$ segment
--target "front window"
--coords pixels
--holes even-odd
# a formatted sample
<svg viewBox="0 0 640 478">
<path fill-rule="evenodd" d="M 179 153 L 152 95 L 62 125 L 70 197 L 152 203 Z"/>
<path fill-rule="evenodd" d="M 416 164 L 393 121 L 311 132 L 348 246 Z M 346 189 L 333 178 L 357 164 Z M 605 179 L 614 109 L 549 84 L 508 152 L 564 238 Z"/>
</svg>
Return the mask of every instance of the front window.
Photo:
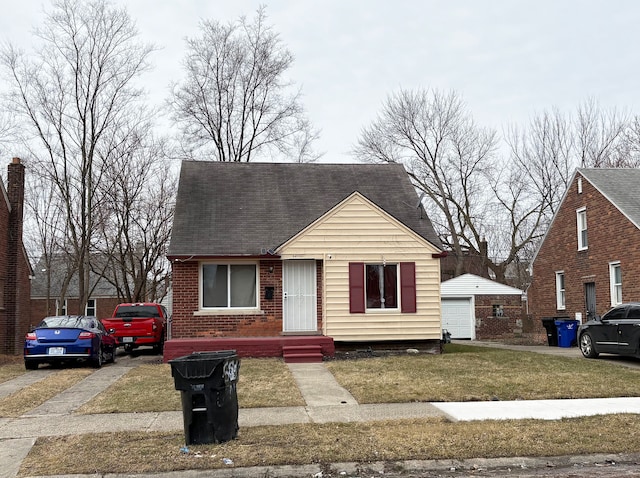
<svg viewBox="0 0 640 478">
<path fill-rule="evenodd" d="M 90 316 L 96 316 L 96 300 L 94 299 L 88 299 L 86 306 L 85 313 L 85 315 Z"/>
<path fill-rule="evenodd" d="M 614 263 L 610 263 L 610 281 L 611 301 L 611 305 L 614 306 L 622 303 L 622 276 L 621 267 L 619 261 Z"/>
<path fill-rule="evenodd" d="M 581 209 L 577 210 L 577 224 L 578 246 L 578 250 L 584 250 L 588 248 L 587 231 L 587 225 L 586 208 Z"/>
<path fill-rule="evenodd" d="M 398 295 L 397 264 L 388 265 L 376 264 L 374 265 L 366 265 L 366 305 L 367 309 L 398 309 Z"/>
<path fill-rule="evenodd" d="M 565 310 L 565 276 L 563 271 L 558 271 L 560 272 L 556 272 L 556 288 L 557 310 Z"/>
<path fill-rule="evenodd" d="M 202 264 L 201 273 L 201 294 L 202 308 L 257 308 L 257 264 L 210 264 Z"/>
</svg>

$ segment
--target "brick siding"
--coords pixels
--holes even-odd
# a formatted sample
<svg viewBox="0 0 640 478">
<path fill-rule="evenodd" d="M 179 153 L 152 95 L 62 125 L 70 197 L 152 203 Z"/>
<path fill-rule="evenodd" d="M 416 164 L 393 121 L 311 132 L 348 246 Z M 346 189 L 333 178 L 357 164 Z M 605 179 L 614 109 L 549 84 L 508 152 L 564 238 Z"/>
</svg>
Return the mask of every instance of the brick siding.
<svg viewBox="0 0 640 478">
<path fill-rule="evenodd" d="M 495 340 L 512 341 L 523 338 L 523 329 L 524 325 L 523 320 L 524 313 L 521 295 L 475 295 L 476 340 Z M 494 305 L 502 305 L 502 315 L 498 316 L 494 315 Z"/>
<path fill-rule="evenodd" d="M 282 262 L 278 260 L 261 260 L 259 264 L 259 288 L 260 312 L 255 314 L 206 315 L 201 313 L 195 314 L 199 309 L 199 263 L 195 261 L 182 262 L 174 261 L 172 265 L 173 299 L 173 313 L 171 333 L 171 339 L 221 337 L 271 337 L 283 334 L 282 285 Z M 322 270 L 320 261 L 317 265 L 317 330 L 322 330 Z M 271 299 L 266 298 L 266 288 L 273 288 L 273 294 Z"/>
<path fill-rule="evenodd" d="M 585 283 L 594 283 L 596 294 L 596 314 L 603 315 L 611 306 L 609 262 L 620 261 L 622 276 L 622 302 L 640 301 L 640 283 L 635 276 L 640 268 L 640 231 L 612 204 L 595 189 L 586 179 L 582 179 L 582 194 L 577 193 L 577 173 L 535 259 L 531 286 L 528 291 L 529 311 L 538 335 L 546 336 L 540 320 L 544 317 L 567 316 L 574 318 L 576 313 L 582 313 L 583 322 L 586 318 Z M 586 206 L 588 250 L 577 251 L 577 229 L 576 210 Z M 564 271 L 565 281 L 565 310 L 558 310 L 556 303 L 556 271 Z"/>
<path fill-rule="evenodd" d="M 28 330 L 30 319 L 30 277 L 31 269 L 22 243 L 24 188 L 25 168 L 17 157 L 8 166 L 7 196 L 10 206 L 0 197 L 0 245 L 0 284 L 2 296 L 0 303 L 0 353 L 7 354 L 18 354 L 22 352 L 24 336 Z"/>
<path fill-rule="evenodd" d="M 56 310 L 56 298 L 51 298 L 48 302 L 46 298 L 31 298 L 31 324 L 34 325 L 38 323 L 45 317 L 58 314 L 60 312 Z M 96 316 L 101 319 L 111 317 L 116 306 L 122 302 L 120 299 L 111 297 L 99 298 L 90 297 L 96 301 Z M 79 311 L 79 299 L 75 298 L 67 298 L 67 313 L 71 315 L 83 315 L 85 311 Z"/>
</svg>

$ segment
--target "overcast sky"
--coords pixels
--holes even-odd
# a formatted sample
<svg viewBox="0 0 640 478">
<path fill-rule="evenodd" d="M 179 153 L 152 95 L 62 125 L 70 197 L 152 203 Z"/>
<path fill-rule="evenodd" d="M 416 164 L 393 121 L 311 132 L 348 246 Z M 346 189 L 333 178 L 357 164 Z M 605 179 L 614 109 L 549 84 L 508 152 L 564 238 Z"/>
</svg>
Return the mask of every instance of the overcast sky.
<svg viewBox="0 0 640 478">
<path fill-rule="evenodd" d="M 599 1 L 591 0 L 440 0 L 270 0 L 120 0 L 137 24 L 142 39 L 162 48 L 151 56 L 156 69 L 146 76 L 148 89 L 155 103 L 166 96 L 169 82 L 180 79 L 185 37 L 197 35 L 199 19 L 205 18 L 231 22 L 243 14 L 253 16 L 260 3 L 267 7 L 268 21 L 296 58 L 289 75 L 302 88 L 304 105 L 312 122 L 322 133 L 317 149 L 325 152 L 323 162 L 352 162 L 349 153 L 361 130 L 372 122 L 386 97 L 397 89 L 424 87 L 455 91 L 462 95 L 477 123 L 499 130 L 512 123 L 525 125 L 534 113 L 556 106 L 569 113 L 588 98 L 595 98 L 603 106 L 640 113 L 640 91 L 638 84 L 640 69 L 640 2 L 633 0 Z M 41 23 L 43 8 L 49 8 L 49 2 L 34 0 L 15 2 L 1 0 L 0 39 L 20 45 L 30 45 L 32 28 Z"/>
</svg>

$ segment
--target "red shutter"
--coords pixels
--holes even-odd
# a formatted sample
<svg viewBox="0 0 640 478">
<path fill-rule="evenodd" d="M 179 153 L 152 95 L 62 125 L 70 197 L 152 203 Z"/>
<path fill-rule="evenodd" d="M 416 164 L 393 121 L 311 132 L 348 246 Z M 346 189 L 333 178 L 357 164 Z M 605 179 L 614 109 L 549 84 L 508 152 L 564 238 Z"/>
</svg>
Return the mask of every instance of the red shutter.
<svg viewBox="0 0 640 478">
<path fill-rule="evenodd" d="M 416 290 L 415 267 L 415 263 L 411 262 L 401 262 L 400 267 L 401 295 L 401 313 L 414 313 L 417 311 L 416 302 Z"/>
<path fill-rule="evenodd" d="M 364 263 L 349 263 L 349 295 L 350 313 L 365 313 L 365 299 L 364 276 Z"/>
</svg>

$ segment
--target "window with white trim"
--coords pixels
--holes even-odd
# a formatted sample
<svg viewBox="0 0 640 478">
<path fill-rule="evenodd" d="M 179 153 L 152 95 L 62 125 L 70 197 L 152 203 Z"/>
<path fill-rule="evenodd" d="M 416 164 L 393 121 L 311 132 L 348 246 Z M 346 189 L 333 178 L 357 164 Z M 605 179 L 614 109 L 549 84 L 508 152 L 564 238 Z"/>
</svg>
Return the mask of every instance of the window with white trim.
<svg viewBox="0 0 640 478">
<path fill-rule="evenodd" d="M 365 283 L 366 305 L 366 309 L 397 309 L 399 305 L 398 302 L 399 292 L 398 287 L 399 283 L 398 278 L 398 268 L 397 264 L 366 264 L 365 269 L 366 279 Z"/>
<path fill-rule="evenodd" d="M 578 250 L 585 250 L 588 248 L 587 227 L 587 223 L 586 208 L 581 208 L 576 211 L 577 219 L 577 234 Z"/>
<path fill-rule="evenodd" d="M 201 308 L 206 309 L 235 309 L 258 308 L 257 297 L 258 283 L 257 264 L 253 263 L 202 263 L 200 273 L 200 294 Z"/>
<path fill-rule="evenodd" d="M 564 271 L 559 271 L 555 273 L 556 279 L 556 292 L 557 310 L 564 310 L 566 306 L 565 303 L 565 276 Z"/>
<path fill-rule="evenodd" d="M 619 260 L 618 262 L 613 262 L 609 264 L 610 279 L 611 307 L 622 303 L 622 275 L 621 268 Z"/>
<path fill-rule="evenodd" d="M 96 316 L 96 300 L 91 298 L 87 300 L 87 303 L 85 309 L 85 315 L 88 316 Z"/>
<path fill-rule="evenodd" d="M 56 299 L 56 315 L 67 315 L 67 299 L 63 300 L 61 304 L 59 299 Z"/>
</svg>

